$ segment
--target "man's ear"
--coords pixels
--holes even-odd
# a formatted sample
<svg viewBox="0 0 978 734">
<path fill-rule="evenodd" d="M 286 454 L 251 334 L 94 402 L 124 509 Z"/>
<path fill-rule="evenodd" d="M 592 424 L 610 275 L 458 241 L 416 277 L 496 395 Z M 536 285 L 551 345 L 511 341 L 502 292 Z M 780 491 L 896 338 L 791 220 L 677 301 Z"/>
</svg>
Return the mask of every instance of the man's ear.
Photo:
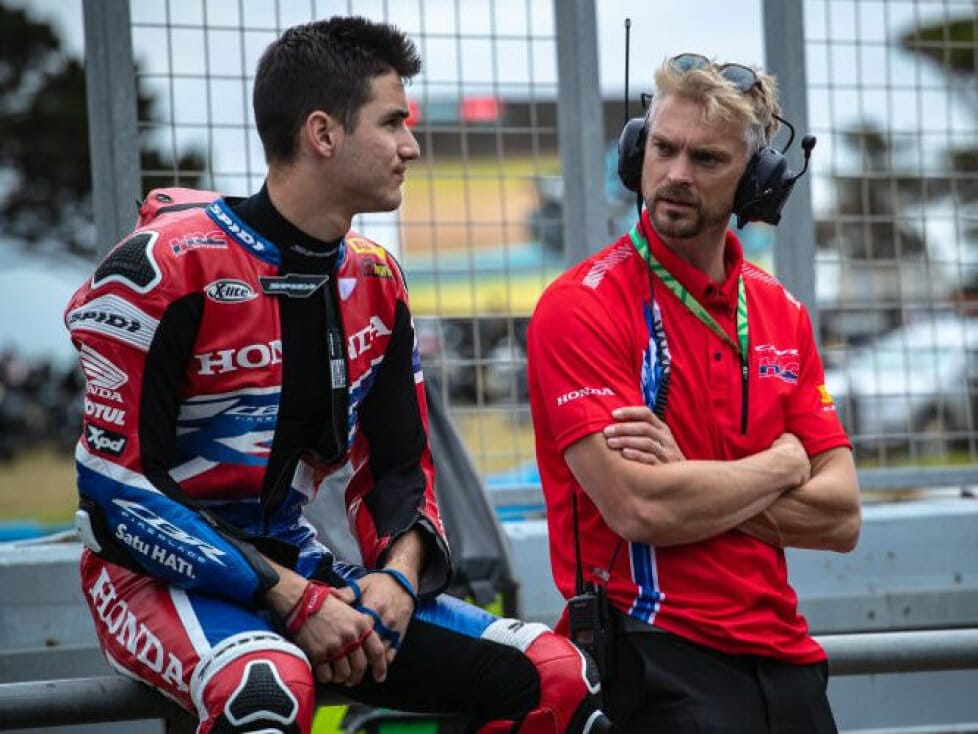
<svg viewBox="0 0 978 734">
<path fill-rule="evenodd" d="M 322 110 L 316 110 L 308 115 L 301 131 L 303 142 L 308 147 L 316 154 L 325 158 L 330 158 L 335 154 L 343 135 L 343 127 L 336 118 Z"/>
</svg>

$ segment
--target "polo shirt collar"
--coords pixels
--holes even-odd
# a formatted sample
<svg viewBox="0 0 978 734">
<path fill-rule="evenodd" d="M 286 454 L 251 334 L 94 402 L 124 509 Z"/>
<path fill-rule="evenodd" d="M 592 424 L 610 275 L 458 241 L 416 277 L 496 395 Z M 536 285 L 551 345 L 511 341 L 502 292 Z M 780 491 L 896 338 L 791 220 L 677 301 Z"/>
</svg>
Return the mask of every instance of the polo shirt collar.
<svg viewBox="0 0 978 734">
<path fill-rule="evenodd" d="M 723 282 L 717 283 L 710 280 L 705 274 L 676 255 L 661 239 L 652 225 L 648 209 L 642 209 L 642 230 L 648 241 L 652 254 L 686 289 L 689 293 L 706 306 L 720 301 L 732 308 L 736 308 L 738 293 L 738 281 L 743 265 L 743 249 L 736 235 L 728 229 L 726 233 L 724 259 L 726 275 Z"/>
</svg>

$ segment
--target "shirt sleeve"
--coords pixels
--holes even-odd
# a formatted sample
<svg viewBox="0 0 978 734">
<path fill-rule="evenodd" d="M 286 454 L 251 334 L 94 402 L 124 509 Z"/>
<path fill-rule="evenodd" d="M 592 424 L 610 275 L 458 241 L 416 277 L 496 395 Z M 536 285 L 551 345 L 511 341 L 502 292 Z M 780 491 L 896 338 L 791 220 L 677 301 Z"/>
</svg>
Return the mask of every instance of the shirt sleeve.
<svg viewBox="0 0 978 734">
<path fill-rule="evenodd" d="M 533 390 L 539 395 L 534 420 L 542 420 L 559 453 L 587 435 L 599 432 L 612 422 L 611 412 L 618 407 L 644 404 L 641 392 L 641 355 L 637 354 L 629 334 L 630 320 L 611 312 L 594 289 L 578 284 L 568 284 L 549 290 L 542 297 L 531 319 L 528 335 L 528 367 Z"/>
<path fill-rule="evenodd" d="M 811 321 L 806 309 L 802 306 L 798 325 L 799 363 L 799 377 L 798 386 L 786 407 L 786 430 L 799 438 L 809 455 L 813 456 L 830 449 L 843 446 L 851 448 L 851 444 L 839 419 L 832 399 L 824 385 L 824 368 L 815 344 Z"/>
</svg>

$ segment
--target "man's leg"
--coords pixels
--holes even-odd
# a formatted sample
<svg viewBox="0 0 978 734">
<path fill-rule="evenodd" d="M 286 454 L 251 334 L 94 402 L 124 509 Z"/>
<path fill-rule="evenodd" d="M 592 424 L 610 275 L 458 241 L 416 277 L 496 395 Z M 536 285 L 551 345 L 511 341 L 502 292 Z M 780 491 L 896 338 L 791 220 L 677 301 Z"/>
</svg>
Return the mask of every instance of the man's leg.
<svg viewBox="0 0 978 734">
<path fill-rule="evenodd" d="M 772 734 L 837 734 L 837 728 L 827 696 L 828 668 L 826 662 L 807 665 L 793 665 L 773 660 L 761 659 L 758 667 L 760 682 L 768 705 Z"/>
<path fill-rule="evenodd" d="M 605 709 L 616 725 L 616 732 L 688 734 L 763 734 L 769 731 L 767 706 L 757 674 L 757 658 L 724 655 L 665 632 L 630 632 L 618 634 L 616 676 L 605 687 Z"/>
<path fill-rule="evenodd" d="M 125 674 L 147 683 L 200 717 L 198 734 L 220 734 L 268 729 L 289 734 L 308 734 L 315 706 L 313 677 L 303 651 L 272 631 L 268 623 L 256 613 L 215 598 L 188 594 L 157 581 L 106 562 L 84 550 L 81 565 L 83 589 L 94 619 L 98 640 L 111 665 Z"/>
<path fill-rule="evenodd" d="M 496 617 L 476 607 L 444 595 L 421 605 L 407 630 L 405 640 L 383 684 L 378 684 L 368 677 L 357 687 L 339 689 L 346 695 L 363 703 L 406 711 L 462 714 L 488 733 L 518 731 L 522 734 L 562 734 L 566 732 L 602 732 L 608 724 L 600 710 L 600 688 L 594 666 L 566 639 L 555 635 L 545 626 Z"/>
</svg>

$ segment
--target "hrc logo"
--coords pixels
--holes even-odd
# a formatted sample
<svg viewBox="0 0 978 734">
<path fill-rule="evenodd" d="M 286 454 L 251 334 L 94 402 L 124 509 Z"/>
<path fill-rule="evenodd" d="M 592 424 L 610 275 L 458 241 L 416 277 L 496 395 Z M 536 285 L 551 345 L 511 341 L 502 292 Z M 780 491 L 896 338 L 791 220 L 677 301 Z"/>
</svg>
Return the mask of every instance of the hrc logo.
<svg viewBox="0 0 978 734">
<path fill-rule="evenodd" d="M 790 384 L 797 384 L 800 370 L 800 361 L 798 349 L 777 350 L 773 345 L 761 345 L 754 348 L 758 364 L 758 374 L 763 379 L 776 377 Z"/>
</svg>

